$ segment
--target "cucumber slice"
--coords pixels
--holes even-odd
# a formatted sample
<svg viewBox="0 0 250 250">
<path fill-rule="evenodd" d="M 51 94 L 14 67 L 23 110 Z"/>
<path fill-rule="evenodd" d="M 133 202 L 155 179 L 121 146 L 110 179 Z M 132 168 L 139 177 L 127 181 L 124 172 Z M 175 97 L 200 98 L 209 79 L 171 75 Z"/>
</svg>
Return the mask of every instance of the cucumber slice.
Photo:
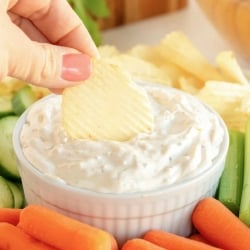
<svg viewBox="0 0 250 250">
<path fill-rule="evenodd" d="M 16 115 L 21 115 L 30 105 L 36 101 L 36 96 L 32 89 L 29 85 L 27 85 L 23 87 L 18 91 L 16 93 L 13 97 L 12 100 L 12 106 L 13 110 Z"/>
<path fill-rule="evenodd" d="M 16 208 L 22 208 L 24 205 L 25 198 L 24 197 L 24 193 L 21 185 L 18 185 L 18 184 L 11 181 L 8 181 L 7 179 L 7 183 L 12 192 L 14 200 L 14 204 L 13 207 Z"/>
<path fill-rule="evenodd" d="M 218 199 L 236 215 L 238 216 L 240 205 L 243 181 L 244 161 L 244 143 L 245 135 L 238 131 L 229 131 L 230 139 L 230 143 L 228 152 L 223 173 L 221 177 L 218 192 Z"/>
<path fill-rule="evenodd" d="M 19 172 L 17 166 L 17 162 L 13 148 L 12 137 L 14 127 L 18 119 L 18 116 L 6 116 L 8 117 L 1 118 L 0 121 L 0 175 L 2 175 L 5 177 L 13 179 L 20 179 L 20 177 Z"/>
<path fill-rule="evenodd" d="M 12 95 L 4 95 L 0 96 L 0 118 L 11 114 L 15 114 L 14 113 L 12 106 Z"/>
<path fill-rule="evenodd" d="M 11 190 L 5 178 L 1 176 L 0 177 L 0 207 L 3 208 L 13 208 L 14 202 L 14 198 Z"/>
<path fill-rule="evenodd" d="M 246 225 L 250 226 L 250 118 L 247 122 L 245 136 L 245 151 L 244 166 L 244 170 L 243 185 L 241 201 L 240 208 L 239 216 L 240 220 L 244 222 Z"/>
</svg>

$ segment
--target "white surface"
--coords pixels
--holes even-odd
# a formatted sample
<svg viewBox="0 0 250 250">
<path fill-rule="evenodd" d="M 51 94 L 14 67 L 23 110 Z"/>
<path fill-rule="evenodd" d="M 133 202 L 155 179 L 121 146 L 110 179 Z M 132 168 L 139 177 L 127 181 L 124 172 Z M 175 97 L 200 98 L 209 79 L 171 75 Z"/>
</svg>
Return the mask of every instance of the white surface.
<svg viewBox="0 0 250 250">
<path fill-rule="evenodd" d="M 156 44 L 169 32 L 178 30 L 184 32 L 189 38 L 211 62 L 213 62 L 217 53 L 223 50 L 232 50 L 231 46 L 222 38 L 203 14 L 194 0 L 189 0 L 189 3 L 187 7 L 179 11 L 177 11 L 171 14 L 167 14 L 155 17 L 109 30 L 103 32 L 103 43 L 114 45 L 122 51 L 126 50 L 137 44 Z M 240 62 L 243 67 L 250 67 L 250 62 L 244 61 L 237 55 Z"/>
</svg>

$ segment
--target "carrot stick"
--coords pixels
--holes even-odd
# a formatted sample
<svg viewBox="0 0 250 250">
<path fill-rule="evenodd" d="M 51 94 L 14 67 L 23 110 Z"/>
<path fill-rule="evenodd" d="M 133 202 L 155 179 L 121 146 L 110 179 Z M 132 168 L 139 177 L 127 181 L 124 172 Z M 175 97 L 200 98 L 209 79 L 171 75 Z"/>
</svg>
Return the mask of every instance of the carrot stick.
<svg viewBox="0 0 250 250">
<path fill-rule="evenodd" d="M 206 239 L 201 235 L 198 233 L 196 233 L 189 236 L 189 238 L 193 240 L 194 240 L 208 244 L 210 244 L 207 239 Z"/>
<path fill-rule="evenodd" d="M 221 248 L 225 249 L 236 250 L 250 250 L 250 229 L 242 222 L 227 208 L 220 202 L 212 197 L 208 197 L 200 201 L 194 210 L 192 216 L 192 220 L 194 225 L 201 235 L 214 245 Z"/>
<path fill-rule="evenodd" d="M 0 225 L 0 249 L 3 250 L 8 250 L 6 249 L 15 250 L 27 250 L 55 250 L 55 248 L 45 245 L 45 244 L 34 239 L 24 232 L 19 228 L 11 224 L 3 222 L 1 222 Z"/>
<path fill-rule="evenodd" d="M 50 209 L 37 205 L 29 205 L 23 209 L 20 216 L 20 220 L 18 226 L 31 236 L 45 243 L 61 250 L 97 250 L 117 250 L 117 243 L 112 235 L 105 231 L 89 225 L 68 217 Z"/>
<path fill-rule="evenodd" d="M 136 239 L 132 239 L 125 242 L 122 247 L 121 250 L 166 250 L 166 248 L 163 248 L 152 243 L 143 239 L 134 238 Z"/>
<path fill-rule="evenodd" d="M 167 249 L 176 250 L 184 249 L 187 250 L 218 250 L 219 248 L 214 247 L 210 245 L 200 242 L 184 237 L 164 231 L 158 230 L 150 230 L 144 235 L 144 239 L 149 241 L 157 245 Z"/>
<path fill-rule="evenodd" d="M 23 209 L 11 208 L 0 208 L 0 222 L 7 222 L 14 225 L 17 225 L 19 221 L 20 214 L 22 210 Z"/>
</svg>

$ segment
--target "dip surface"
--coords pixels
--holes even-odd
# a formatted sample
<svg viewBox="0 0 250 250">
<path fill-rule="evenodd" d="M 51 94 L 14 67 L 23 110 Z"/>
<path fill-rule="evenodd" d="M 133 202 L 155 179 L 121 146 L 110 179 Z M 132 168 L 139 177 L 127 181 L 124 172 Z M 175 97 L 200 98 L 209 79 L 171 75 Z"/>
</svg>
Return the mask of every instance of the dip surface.
<svg viewBox="0 0 250 250">
<path fill-rule="evenodd" d="M 21 133 L 21 142 L 25 156 L 33 165 L 47 176 L 74 186 L 100 192 L 113 193 L 125 193 L 152 190 L 183 181 L 183 180 L 196 175 L 208 168 L 213 166 L 213 160 L 218 156 L 224 135 L 224 131 L 221 122 L 215 114 L 193 97 L 177 90 L 155 85 L 143 85 L 147 93 L 154 112 L 154 131 L 150 133 L 139 134 L 127 142 L 75 140 L 68 138 L 62 127 L 60 110 L 61 96 L 52 96 L 35 104 L 29 112 L 24 126 Z"/>
</svg>

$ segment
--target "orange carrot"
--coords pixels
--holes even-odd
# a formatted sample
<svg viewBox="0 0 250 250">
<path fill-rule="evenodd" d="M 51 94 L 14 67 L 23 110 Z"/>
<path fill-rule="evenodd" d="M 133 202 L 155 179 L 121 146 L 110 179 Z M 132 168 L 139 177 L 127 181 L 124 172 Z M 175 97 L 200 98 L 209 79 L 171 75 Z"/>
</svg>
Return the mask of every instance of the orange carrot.
<svg viewBox="0 0 250 250">
<path fill-rule="evenodd" d="M 19 221 L 20 214 L 22 210 L 23 209 L 11 208 L 0 208 L 0 222 L 7 222 L 14 225 L 17 225 Z"/>
<path fill-rule="evenodd" d="M 250 229 L 242 222 L 227 208 L 220 202 L 212 197 L 208 197 L 200 201 L 196 207 L 193 212 L 192 219 L 194 225 L 201 235 L 215 246 L 225 249 L 236 250 L 250 250 Z"/>
<path fill-rule="evenodd" d="M 105 231 L 89 225 L 68 217 L 50 209 L 37 205 L 29 205 L 23 209 L 20 216 L 20 220 L 18 226 L 23 229 L 26 233 L 39 240 L 45 243 L 61 250 L 97 250 L 117 250 L 117 244 L 113 236 L 109 233 Z"/>
<path fill-rule="evenodd" d="M 176 250 L 184 249 L 187 250 L 218 250 L 219 248 L 214 247 L 210 245 L 200 242 L 184 237 L 164 231 L 158 230 L 150 230 L 144 235 L 144 239 L 149 241 L 157 245 L 167 249 Z"/>
<path fill-rule="evenodd" d="M 208 244 L 210 244 L 207 239 L 206 239 L 201 235 L 198 233 L 196 233 L 189 236 L 189 238 L 193 240 L 194 240 Z"/>
<path fill-rule="evenodd" d="M 3 250 L 51 250 L 55 250 L 55 248 L 45 245 L 45 244 L 34 239 L 24 232 L 19 228 L 11 224 L 3 222 L 1 222 L 0 225 L 0 249 Z"/>
<path fill-rule="evenodd" d="M 121 250 L 166 250 L 166 248 L 163 248 L 152 243 L 143 239 L 134 238 L 136 239 L 132 239 L 125 242 L 122 247 Z"/>
</svg>

